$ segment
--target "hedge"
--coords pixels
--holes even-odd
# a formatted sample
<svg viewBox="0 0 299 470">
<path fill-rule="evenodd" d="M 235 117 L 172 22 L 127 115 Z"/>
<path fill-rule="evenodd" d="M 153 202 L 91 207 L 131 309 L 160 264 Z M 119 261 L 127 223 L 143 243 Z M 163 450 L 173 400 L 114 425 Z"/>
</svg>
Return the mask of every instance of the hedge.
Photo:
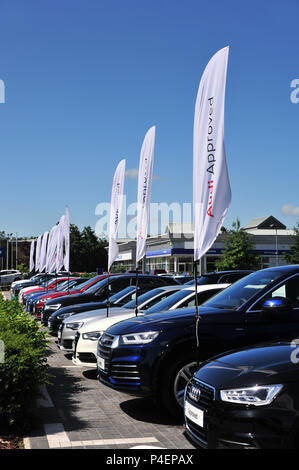
<svg viewBox="0 0 299 470">
<path fill-rule="evenodd" d="M 46 357 L 46 334 L 40 330 L 37 323 L 22 307 L 17 300 L 4 300 L 2 294 L 0 294 L 0 339 L 4 344 L 4 349 L 5 353 L 4 360 L 0 361 L 0 431 L 14 430 L 13 431 L 26 429 L 30 421 L 31 414 L 35 400 L 40 394 L 39 390 L 41 385 L 49 384 L 48 367 Z"/>
</svg>

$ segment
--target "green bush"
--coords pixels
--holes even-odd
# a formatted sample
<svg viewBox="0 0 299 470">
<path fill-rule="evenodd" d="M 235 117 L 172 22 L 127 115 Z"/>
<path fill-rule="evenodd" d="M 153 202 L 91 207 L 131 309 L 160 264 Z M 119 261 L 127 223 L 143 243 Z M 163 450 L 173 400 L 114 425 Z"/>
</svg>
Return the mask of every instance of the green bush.
<svg viewBox="0 0 299 470">
<path fill-rule="evenodd" d="M 31 413 L 35 400 L 39 395 L 39 389 L 41 385 L 49 383 L 48 367 L 46 363 L 46 334 L 40 330 L 37 322 L 28 315 L 18 301 L 14 300 L 8 301 L 3 300 L 3 296 L 0 293 L 0 340 L 4 342 L 5 352 L 4 362 L 0 364 L 0 430 L 24 430 L 29 422 Z"/>
</svg>

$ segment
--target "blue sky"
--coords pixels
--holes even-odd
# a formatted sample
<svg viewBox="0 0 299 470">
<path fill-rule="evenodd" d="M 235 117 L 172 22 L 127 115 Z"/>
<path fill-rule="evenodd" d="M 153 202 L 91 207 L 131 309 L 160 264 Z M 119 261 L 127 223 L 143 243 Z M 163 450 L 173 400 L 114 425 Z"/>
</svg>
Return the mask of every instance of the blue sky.
<svg viewBox="0 0 299 470">
<path fill-rule="evenodd" d="M 94 227 L 99 217 L 94 214 L 97 204 L 110 201 L 111 183 L 116 166 L 123 157 L 127 159 L 127 170 L 138 167 L 140 149 L 144 135 L 150 126 L 157 125 L 152 202 L 192 202 L 192 142 L 194 107 L 199 82 L 206 64 L 215 52 L 226 45 L 230 45 L 225 114 L 225 136 L 227 159 L 232 190 L 232 203 L 224 225 L 228 227 L 237 216 L 244 225 L 254 218 L 271 214 L 292 228 L 299 216 L 282 214 L 281 207 L 288 204 L 299 214 L 298 180 L 299 168 L 299 106 L 290 101 L 290 82 L 299 77 L 298 1 L 216 0 L 212 1 L 192 0 L 80 0 L 2 0 L 0 4 L 0 77 L 6 84 L 6 103 L 0 105 L 0 175 L 2 200 L 0 229 L 26 236 L 39 234 L 51 228 L 63 212 L 66 204 L 70 206 L 71 221 L 81 228 L 88 224 Z M 127 178 L 125 184 L 128 203 L 136 201 L 137 180 Z"/>
</svg>

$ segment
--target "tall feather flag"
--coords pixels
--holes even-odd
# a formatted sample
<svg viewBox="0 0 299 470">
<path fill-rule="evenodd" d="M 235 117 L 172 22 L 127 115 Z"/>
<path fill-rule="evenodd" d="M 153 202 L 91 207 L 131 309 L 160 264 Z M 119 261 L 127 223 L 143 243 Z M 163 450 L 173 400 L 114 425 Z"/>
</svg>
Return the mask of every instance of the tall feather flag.
<svg viewBox="0 0 299 470">
<path fill-rule="evenodd" d="M 108 273 L 110 270 L 110 268 L 117 257 L 119 251 L 118 246 L 116 241 L 118 229 L 120 221 L 121 212 L 122 208 L 123 196 L 125 169 L 126 160 L 121 160 L 116 169 L 113 180 L 112 186 L 111 199 L 110 212 L 109 235 L 109 241 L 108 264 Z"/>
<path fill-rule="evenodd" d="M 146 250 L 146 242 L 148 226 L 150 203 L 152 183 L 154 154 L 155 136 L 155 125 L 148 130 L 148 131 L 144 139 L 140 155 L 138 181 L 137 217 L 137 234 L 136 257 L 136 268 L 138 268 L 138 262 L 145 256 Z"/>
<path fill-rule="evenodd" d="M 57 239 L 57 235 L 58 225 L 54 225 L 51 230 L 49 236 L 47 251 L 46 266 L 46 271 L 47 273 L 51 273 L 55 272 L 56 264 L 56 259 Z"/>
<path fill-rule="evenodd" d="M 35 265 L 35 271 L 37 272 L 39 271 L 40 255 L 41 248 L 42 236 L 40 235 L 37 240 L 36 244 L 36 248 Z"/>
<path fill-rule="evenodd" d="M 64 260 L 63 250 L 64 248 L 64 233 L 65 215 L 62 215 L 59 222 L 57 232 L 57 244 L 56 248 L 55 267 L 55 272 L 59 272 L 63 266 Z"/>
<path fill-rule="evenodd" d="M 66 208 L 64 223 L 64 237 L 65 247 L 64 264 L 65 270 L 68 271 L 70 270 L 70 223 L 69 208 L 67 205 Z"/>
<path fill-rule="evenodd" d="M 49 232 L 45 232 L 43 235 L 41 244 L 40 259 L 39 268 L 39 272 L 41 272 L 45 269 L 46 265 L 47 246 L 47 244 Z"/>
<path fill-rule="evenodd" d="M 34 268 L 35 264 L 34 259 L 34 254 L 35 240 L 32 240 L 30 247 L 30 264 L 29 271 L 32 272 Z"/>
<path fill-rule="evenodd" d="M 194 221 L 194 261 L 200 260 L 213 244 L 219 233 L 231 201 L 231 191 L 226 161 L 224 138 L 224 111 L 226 79 L 229 47 L 225 47 L 216 53 L 208 63 L 200 82 L 195 108 L 194 125 L 193 158 L 193 199 Z"/>
</svg>

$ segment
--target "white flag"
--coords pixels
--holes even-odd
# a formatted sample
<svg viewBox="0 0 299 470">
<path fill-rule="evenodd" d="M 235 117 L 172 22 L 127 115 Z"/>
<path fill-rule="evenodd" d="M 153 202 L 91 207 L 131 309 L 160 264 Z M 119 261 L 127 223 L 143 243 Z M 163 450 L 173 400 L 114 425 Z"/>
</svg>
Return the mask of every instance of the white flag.
<svg viewBox="0 0 299 470">
<path fill-rule="evenodd" d="M 59 272 L 61 269 L 63 265 L 64 261 L 63 251 L 64 245 L 64 233 L 65 215 L 63 215 L 60 219 L 60 221 L 58 225 L 57 234 L 57 245 L 55 263 L 55 267 L 54 271 Z"/>
<path fill-rule="evenodd" d="M 118 165 L 115 172 L 112 185 L 110 212 L 109 237 L 108 267 L 108 273 L 111 266 L 117 257 L 119 252 L 118 247 L 116 240 L 120 219 L 121 212 L 123 199 L 124 179 L 125 173 L 125 167 L 126 161 L 122 160 Z"/>
<path fill-rule="evenodd" d="M 57 241 L 57 237 L 58 225 L 56 225 L 51 229 L 48 242 L 47 252 L 46 271 L 47 273 L 51 273 L 55 272 L 56 264 L 56 259 Z"/>
<path fill-rule="evenodd" d="M 136 267 L 137 269 L 139 260 L 145 256 L 149 214 L 151 193 L 153 169 L 155 134 L 155 126 L 152 126 L 147 133 L 144 139 L 143 144 L 141 149 L 139 166 L 138 183 L 137 217 L 137 235 L 136 258 Z"/>
<path fill-rule="evenodd" d="M 41 246 L 42 236 L 40 235 L 37 240 L 36 247 L 35 267 L 35 270 L 36 272 L 39 271 L 40 256 Z"/>
<path fill-rule="evenodd" d="M 66 206 L 65 220 L 64 225 L 64 233 L 65 249 L 64 264 L 65 270 L 69 272 L 70 268 L 70 225 L 69 208 L 70 207 Z"/>
<path fill-rule="evenodd" d="M 198 261 L 210 249 L 218 235 L 231 202 L 231 191 L 226 161 L 224 141 L 224 111 L 226 76 L 229 48 L 226 47 L 215 54 L 208 64 L 201 79 L 196 102 L 194 121 L 193 162 L 193 199 L 194 221 L 194 260 Z"/>
<path fill-rule="evenodd" d="M 47 246 L 48 237 L 49 233 L 47 232 L 46 231 L 43 235 L 41 246 L 40 257 L 39 268 L 39 272 L 41 272 L 45 269 L 46 265 Z"/>
<path fill-rule="evenodd" d="M 35 241 L 34 239 L 31 243 L 30 248 L 30 263 L 29 272 L 33 271 L 35 265 L 34 260 L 34 251 Z"/>
</svg>

